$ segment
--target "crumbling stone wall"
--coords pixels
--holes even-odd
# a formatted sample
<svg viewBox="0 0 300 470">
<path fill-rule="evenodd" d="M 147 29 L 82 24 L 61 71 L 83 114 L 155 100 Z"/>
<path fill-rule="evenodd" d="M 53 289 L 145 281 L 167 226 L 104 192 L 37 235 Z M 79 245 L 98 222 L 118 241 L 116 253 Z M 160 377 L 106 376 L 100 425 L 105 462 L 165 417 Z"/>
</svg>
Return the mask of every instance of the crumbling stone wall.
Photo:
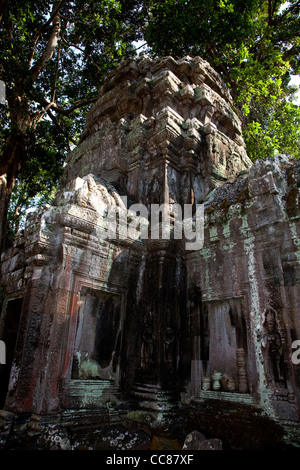
<svg viewBox="0 0 300 470">
<path fill-rule="evenodd" d="M 269 160 L 256 162 L 247 173 L 215 190 L 206 200 L 205 240 L 203 250 L 187 254 L 188 286 L 202 298 L 202 304 L 190 309 L 194 324 L 199 323 L 204 310 L 208 310 L 209 350 L 209 360 L 202 360 L 199 348 L 196 353 L 192 383 L 196 394 L 202 375 L 212 375 L 215 369 L 234 377 L 238 383 L 238 370 L 234 349 L 243 348 L 246 356 L 248 390 L 268 413 L 297 421 L 299 410 L 299 366 L 292 361 L 293 341 L 299 337 L 299 196 L 291 198 L 298 184 L 299 163 L 291 162 L 284 157 L 277 157 Z M 194 342 L 201 341 L 201 332 L 199 328 L 194 337 Z"/>
</svg>

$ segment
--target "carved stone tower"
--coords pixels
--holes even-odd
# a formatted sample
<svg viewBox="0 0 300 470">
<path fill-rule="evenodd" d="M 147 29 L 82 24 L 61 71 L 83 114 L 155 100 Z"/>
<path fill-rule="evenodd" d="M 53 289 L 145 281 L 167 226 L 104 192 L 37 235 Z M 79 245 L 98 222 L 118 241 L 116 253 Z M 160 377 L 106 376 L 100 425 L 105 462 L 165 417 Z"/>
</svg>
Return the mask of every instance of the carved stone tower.
<svg viewBox="0 0 300 470">
<path fill-rule="evenodd" d="M 81 145 L 70 155 L 61 186 L 66 187 L 76 176 L 84 177 L 89 174 L 102 178 L 114 186 L 121 196 L 126 196 L 131 203 L 143 203 L 149 211 L 153 204 L 167 204 L 172 215 L 176 211 L 175 204 L 200 204 L 211 190 L 226 180 L 231 179 L 250 166 L 241 135 L 240 121 L 234 112 L 228 90 L 208 63 L 199 58 L 192 59 L 188 57 L 176 62 L 171 56 L 155 62 L 145 57 L 138 60 L 126 62 L 106 79 L 100 88 L 98 101 L 89 113 Z M 188 328 L 186 306 L 186 277 L 182 244 L 178 241 L 150 239 L 142 245 L 142 260 L 128 285 L 125 320 L 123 330 L 123 349 L 121 364 L 121 380 L 134 396 L 148 406 L 169 407 L 171 398 L 179 393 L 189 374 L 187 334 Z M 131 337 L 136 337 L 134 348 L 132 344 Z"/>
<path fill-rule="evenodd" d="M 3 259 L 3 270 L 8 296 L 23 299 L 21 322 L 22 328 L 12 366 L 12 379 L 6 403 L 13 408 L 46 412 L 69 406 L 85 406 L 84 398 L 91 386 L 95 393 L 88 398 L 92 405 L 105 390 L 110 394 L 121 387 L 138 397 L 161 397 L 160 392 L 165 396 L 182 386 L 188 367 L 186 300 L 186 280 L 183 251 L 179 240 L 141 240 L 134 242 L 119 232 L 103 238 L 98 234 L 107 228 L 107 209 L 114 208 L 127 226 L 130 216 L 128 210 L 135 203 L 143 203 L 149 210 L 152 204 L 167 204 L 172 214 L 174 204 L 198 204 L 217 186 L 250 166 L 241 135 L 240 121 L 233 110 L 229 92 L 216 72 L 203 59 L 186 57 L 178 61 L 170 57 L 158 61 L 142 57 L 124 63 L 106 78 L 100 87 L 98 100 L 89 112 L 80 144 L 69 156 L 54 204 L 41 212 L 29 215 L 24 233 L 15 246 Z M 15 270 L 15 259 L 23 265 L 21 270 Z"/>
</svg>

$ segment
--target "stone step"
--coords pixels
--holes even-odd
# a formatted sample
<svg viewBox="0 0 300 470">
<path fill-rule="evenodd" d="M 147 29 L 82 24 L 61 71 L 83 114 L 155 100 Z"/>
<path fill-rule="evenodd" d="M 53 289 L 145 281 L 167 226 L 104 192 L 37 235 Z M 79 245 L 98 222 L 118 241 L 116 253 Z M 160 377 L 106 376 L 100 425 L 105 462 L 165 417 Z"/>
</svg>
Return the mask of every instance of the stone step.
<svg viewBox="0 0 300 470">
<path fill-rule="evenodd" d="M 257 403 L 253 396 L 250 394 L 245 394 L 233 392 L 219 391 L 210 391 L 201 390 L 195 400 L 196 401 L 212 400 L 231 401 L 229 402 L 242 403 L 252 405 L 256 405 Z"/>
<path fill-rule="evenodd" d="M 113 380 L 85 380 L 75 379 L 67 383 L 61 392 L 61 402 L 64 403 L 67 398 L 67 403 L 66 408 L 88 408 L 92 406 L 105 406 L 106 402 L 116 401 L 119 393 L 118 387 Z"/>
<path fill-rule="evenodd" d="M 162 386 L 150 384 L 141 384 L 137 383 L 132 386 L 131 393 L 132 396 L 139 401 L 139 406 L 143 408 L 157 410 L 169 410 L 174 408 L 177 406 L 179 395 L 177 390 L 166 390 L 161 387 Z"/>
</svg>

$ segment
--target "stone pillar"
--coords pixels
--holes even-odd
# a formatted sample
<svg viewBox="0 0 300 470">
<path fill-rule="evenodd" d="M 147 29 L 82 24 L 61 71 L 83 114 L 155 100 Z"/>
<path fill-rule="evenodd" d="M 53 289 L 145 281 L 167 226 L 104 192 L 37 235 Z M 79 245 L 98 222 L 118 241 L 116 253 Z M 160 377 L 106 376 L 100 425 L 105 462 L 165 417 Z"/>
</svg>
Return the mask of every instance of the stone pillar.
<svg viewBox="0 0 300 470">
<path fill-rule="evenodd" d="M 236 352 L 237 356 L 237 360 L 238 380 L 238 388 L 240 393 L 246 393 L 249 391 L 248 386 L 247 376 L 246 365 L 245 356 L 245 352 L 243 348 L 237 348 Z"/>
</svg>

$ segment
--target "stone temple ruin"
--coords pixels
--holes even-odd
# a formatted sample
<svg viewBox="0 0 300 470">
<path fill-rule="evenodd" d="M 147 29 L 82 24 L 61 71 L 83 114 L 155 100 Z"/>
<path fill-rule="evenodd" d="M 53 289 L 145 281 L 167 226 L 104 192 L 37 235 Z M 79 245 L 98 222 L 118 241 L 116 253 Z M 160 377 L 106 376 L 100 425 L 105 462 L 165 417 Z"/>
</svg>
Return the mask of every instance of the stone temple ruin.
<svg viewBox="0 0 300 470">
<path fill-rule="evenodd" d="M 300 269 L 299 207 L 300 165 L 281 156 L 252 164 L 246 153 L 238 115 L 234 112 L 230 95 L 219 75 L 203 59 L 186 57 L 177 61 L 170 57 L 154 60 L 144 56 L 123 63 L 105 79 L 100 88 L 98 100 L 88 113 L 85 128 L 78 146 L 69 156 L 54 203 L 39 212 L 29 213 L 24 229 L 14 244 L 1 258 L 3 300 L 0 329 L 0 335 L 6 346 L 6 365 L 1 365 L 0 394 L 3 420 L 23 416 L 44 423 L 97 423 L 127 410 L 143 410 L 149 413 L 184 413 L 192 429 L 197 427 L 238 447 L 250 445 L 249 435 L 268 444 L 267 439 L 299 445 L 300 368 L 294 346 L 300 338 L 299 295 Z M 148 208 L 155 204 L 168 206 L 172 218 L 178 205 L 204 205 L 204 243 L 201 249 L 186 250 L 184 239 L 168 238 L 130 238 L 125 230 L 134 218 L 133 209 L 138 202 Z M 118 230 L 111 235 L 107 217 L 113 212 L 119 218 Z"/>
</svg>

